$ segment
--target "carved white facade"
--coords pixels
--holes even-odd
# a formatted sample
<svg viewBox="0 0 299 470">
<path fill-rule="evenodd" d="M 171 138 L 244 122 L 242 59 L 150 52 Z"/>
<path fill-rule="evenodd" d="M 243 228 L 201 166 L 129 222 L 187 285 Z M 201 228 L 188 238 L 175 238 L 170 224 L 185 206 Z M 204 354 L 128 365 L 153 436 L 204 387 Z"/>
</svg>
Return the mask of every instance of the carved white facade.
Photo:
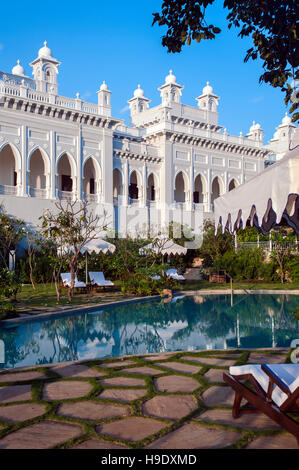
<svg viewBox="0 0 299 470">
<path fill-rule="evenodd" d="M 162 230 L 171 220 L 185 224 L 199 232 L 204 219 L 213 217 L 213 199 L 248 180 L 264 169 L 264 159 L 268 152 L 262 141 L 262 130 L 259 125 L 254 125 L 247 136 L 231 136 L 218 123 L 218 105 L 219 99 L 208 82 L 197 99 L 197 107 L 181 103 L 183 87 L 177 83 L 176 78 L 171 71 L 160 88 L 161 104 L 150 109 L 150 102 L 139 85 L 130 101 L 131 125 L 127 127 L 122 120 L 111 117 L 111 92 L 104 81 L 98 92 L 98 104 L 87 103 L 81 100 L 78 93 L 75 99 L 59 96 L 57 77 L 60 62 L 52 57 L 52 53 L 46 42 L 31 65 L 34 79 L 28 78 L 19 62 L 10 73 L 0 72 L 0 201 L 9 213 L 18 216 L 35 225 L 45 209 L 58 199 L 89 200 L 93 210 L 100 213 L 105 209 L 111 221 L 111 227 L 121 235 L 140 233 L 142 229 Z"/>
</svg>

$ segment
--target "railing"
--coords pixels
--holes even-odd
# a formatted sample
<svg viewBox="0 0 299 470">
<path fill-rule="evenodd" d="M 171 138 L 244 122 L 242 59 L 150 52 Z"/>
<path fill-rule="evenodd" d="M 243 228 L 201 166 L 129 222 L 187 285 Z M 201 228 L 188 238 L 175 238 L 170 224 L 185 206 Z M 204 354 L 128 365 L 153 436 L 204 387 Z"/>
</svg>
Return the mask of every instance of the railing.
<svg viewBox="0 0 299 470">
<path fill-rule="evenodd" d="M 71 191 L 64 191 L 58 190 L 57 196 L 58 194 L 58 199 L 63 200 L 69 200 L 69 201 L 73 200 L 73 192 Z"/>
<path fill-rule="evenodd" d="M 45 189 L 39 188 L 29 187 L 29 193 L 31 197 L 41 198 L 42 199 L 46 199 L 47 197 L 47 190 Z"/>
<path fill-rule="evenodd" d="M 283 242 L 284 243 L 268 240 L 270 241 L 242 242 L 238 242 L 236 248 L 237 250 L 244 249 L 254 249 L 261 248 L 268 252 L 270 252 L 274 250 L 278 247 L 282 247 L 289 250 L 293 252 L 298 252 L 298 249 L 299 243 Z"/>
<path fill-rule="evenodd" d="M 95 203 L 98 202 L 98 195 L 96 194 L 91 194 L 89 193 L 84 195 L 84 198 L 86 202 L 91 202 Z"/>
<path fill-rule="evenodd" d="M 17 193 L 17 186 L 1 185 L 0 183 L 0 194 L 3 195 L 16 195 Z"/>
<path fill-rule="evenodd" d="M 30 100 L 45 103 L 54 104 L 68 109 L 84 111 L 93 114 L 99 114 L 98 105 L 91 103 L 85 102 L 79 99 L 75 99 L 59 96 L 55 96 L 48 93 L 34 90 L 23 85 L 15 85 L 1 81 L 0 84 L 0 94 L 30 99 Z"/>
</svg>

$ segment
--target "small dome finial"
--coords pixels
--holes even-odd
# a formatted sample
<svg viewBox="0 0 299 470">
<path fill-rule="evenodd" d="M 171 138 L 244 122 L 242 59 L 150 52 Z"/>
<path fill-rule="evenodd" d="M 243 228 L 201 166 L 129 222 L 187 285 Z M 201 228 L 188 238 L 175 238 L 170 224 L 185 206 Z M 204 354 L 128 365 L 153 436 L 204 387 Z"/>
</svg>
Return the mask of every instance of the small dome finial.
<svg viewBox="0 0 299 470">
<path fill-rule="evenodd" d="M 44 44 L 45 48 L 47 45 L 47 41 L 45 39 Z"/>
</svg>

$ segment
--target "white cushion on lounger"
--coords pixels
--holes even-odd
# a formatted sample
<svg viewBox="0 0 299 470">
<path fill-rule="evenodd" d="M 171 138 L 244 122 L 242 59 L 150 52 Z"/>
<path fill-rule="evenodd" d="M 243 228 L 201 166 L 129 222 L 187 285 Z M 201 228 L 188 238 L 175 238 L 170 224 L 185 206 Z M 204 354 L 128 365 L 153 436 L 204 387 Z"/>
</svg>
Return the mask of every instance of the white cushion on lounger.
<svg viewBox="0 0 299 470">
<path fill-rule="evenodd" d="M 61 277 L 64 285 L 68 287 L 70 287 L 71 283 L 71 274 L 69 273 L 61 273 Z M 86 287 L 86 285 L 84 282 L 78 281 L 77 276 L 75 276 L 75 281 L 74 288 L 82 287 Z"/>
<path fill-rule="evenodd" d="M 166 272 L 166 274 L 167 276 L 172 278 L 176 280 L 185 280 L 184 276 L 178 274 L 176 269 L 168 269 Z"/>
<path fill-rule="evenodd" d="M 299 364 L 267 364 L 267 367 L 275 373 L 289 388 L 291 392 L 294 392 L 299 385 Z M 251 373 L 266 393 L 268 389 L 269 379 L 267 374 L 262 370 L 260 364 L 248 364 L 241 366 L 231 366 L 229 370 L 230 374 L 234 376 L 242 375 Z M 274 385 L 271 399 L 275 402 L 277 406 L 281 406 L 282 404 L 288 397 L 277 385 Z"/>
<path fill-rule="evenodd" d="M 92 283 L 97 285 L 100 286 L 114 286 L 114 283 L 110 280 L 106 280 L 103 272 L 89 272 L 89 276 Z"/>
</svg>

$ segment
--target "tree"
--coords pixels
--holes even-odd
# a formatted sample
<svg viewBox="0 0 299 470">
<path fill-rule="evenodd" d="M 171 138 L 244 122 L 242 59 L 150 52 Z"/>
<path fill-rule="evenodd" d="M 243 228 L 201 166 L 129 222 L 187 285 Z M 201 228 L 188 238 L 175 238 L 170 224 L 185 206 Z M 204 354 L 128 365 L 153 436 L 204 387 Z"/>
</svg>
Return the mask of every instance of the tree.
<svg viewBox="0 0 299 470">
<path fill-rule="evenodd" d="M 260 77 L 260 82 L 270 83 L 273 87 L 279 87 L 285 94 L 285 102 L 287 106 L 292 96 L 293 88 L 288 81 L 293 80 L 299 80 L 299 57 L 297 45 L 298 29 L 297 21 L 298 11 L 297 2 L 293 0 L 224 0 L 223 5 L 228 11 L 227 19 L 229 29 L 233 26 L 240 29 L 238 36 L 243 37 L 250 36 L 253 41 L 253 46 L 247 50 L 244 60 L 246 63 L 249 59 L 256 60 L 259 56 L 263 63 L 264 72 Z M 161 26 L 167 26 L 166 34 L 162 38 L 162 45 L 168 48 L 168 52 L 180 52 L 185 44 L 190 45 L 192 41 L 210 40 L 215 38 L 217 34 L 221 33 L 221 29 L 214 25 L 207 23 L 207 7 L 215 3 L 215 0 L 163 0 L 161 13 L 153 13 L 153 24 L 157 23 Z M 289 111 L 294 122 L 299 120 L 298 103 L 296 99 Z"/>
<path fill-rule="evenodd" d="M 24 221 L 21 220 L 8 215 L 5 211 L 2 205 L 0 205 L 0 262 L 3 267 L 8 268 L 9 266 L 9 255 L 15 250 L 18 243 L 25 235 L 24 229 L 25 225 Z"/>
<path fill-rule="evenodd" d="M 281 283 L 285 282 L 291 256 L 290 250 L 288 246 L 284 244 L 279 244 L 277 243 L 275 247 L 275 248 L 271 254 L 271 257 L 274 259 L 278 266 L 278 270 L 281 278 Z"/>
<path fill-rule="evenodd" d="M 42 229 L 44 237 L 51 241 L 55 247 L 54 254 L 54 260 L 53 273 L 58 303 L 60 299 L 60 292 L 59 285 L 61 270 L 65 262 L 67 264 L 71 275 L 71 283 L 68 287 L 68 298 L 71 303 L 76 276 L 78 272 L 78 262 L 79 254 L 87 244 L 98 237 L 100 232 L 107 228 L 106 219 L 106 212 L 101 216 L 88 211 L 88 203 L 82 204 L 76 201 L 60 201 L 55 204 L 57 211 L 46 210 L 42 217 Z"/>
<path fill-rule="evenodd" d="M 232 237 L 228 232 L 222 234 L 220 227 L 215 234 L 215 228 L 214 224 L 207 220 L 204 224 L 204 233 L 202 247 L 198 250 L 199 256 L 203 258 L 203 267 L 210 267 L 214 266 L 215 260 L 220 258 L 226 253 L 234 250 Z"/>
</svg>

